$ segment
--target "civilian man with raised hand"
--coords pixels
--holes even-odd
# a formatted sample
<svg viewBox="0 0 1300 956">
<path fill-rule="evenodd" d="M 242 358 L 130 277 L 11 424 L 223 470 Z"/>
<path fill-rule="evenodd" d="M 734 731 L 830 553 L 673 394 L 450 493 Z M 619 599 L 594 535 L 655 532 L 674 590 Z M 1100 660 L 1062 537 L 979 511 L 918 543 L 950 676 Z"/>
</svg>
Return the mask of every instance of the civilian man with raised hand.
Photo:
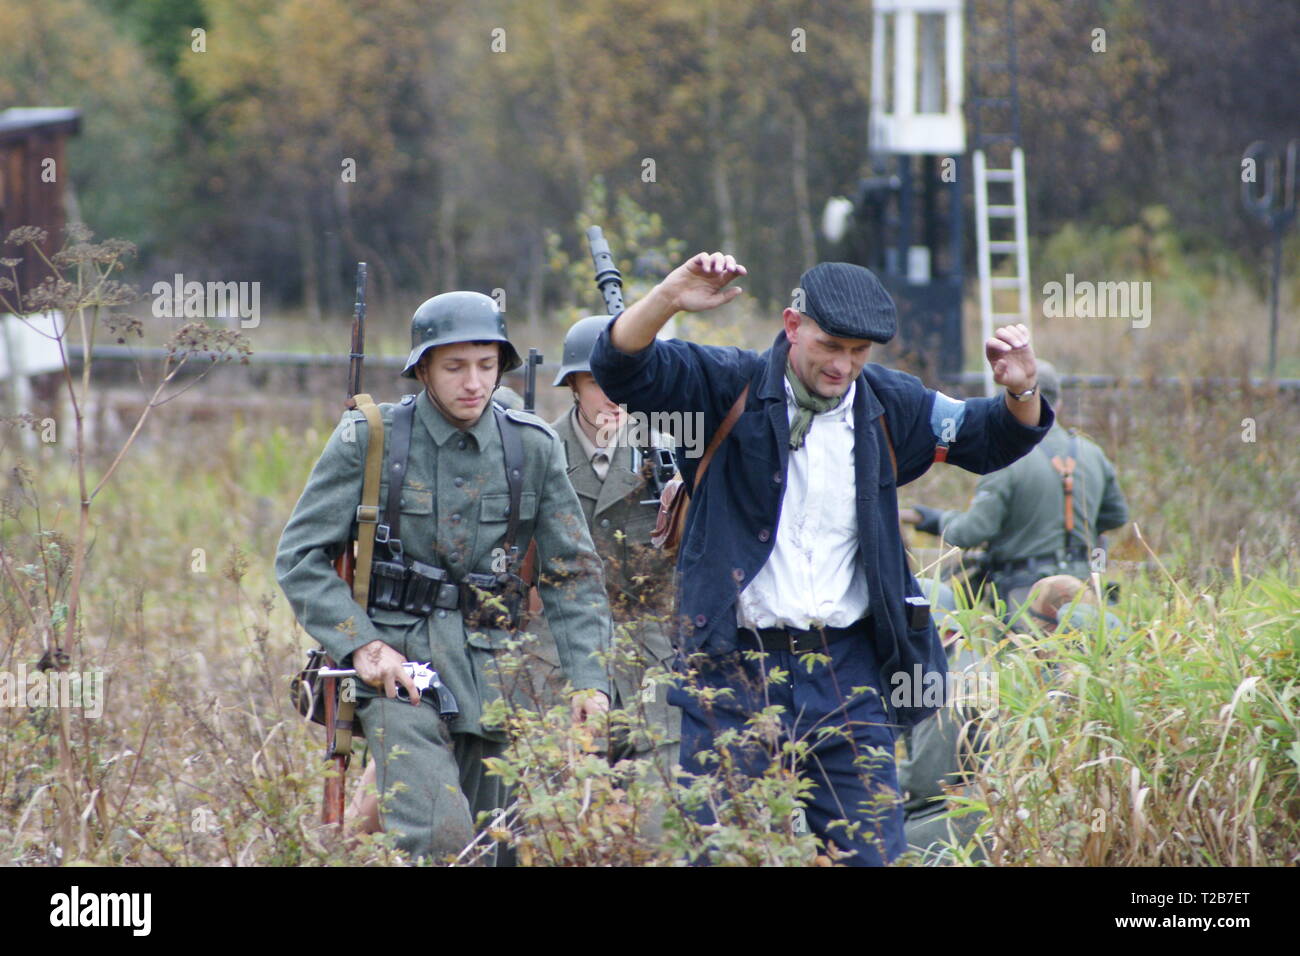
<svg viewBox="0 0 1300 956">
<path fill-rule="evenodd" d="M 714 435 L 735 405 L 738 414 L 692 498 L 679 557 L 679 649 L 702 687 L 725 690 L 706 705 L 682 689 L 669 699 L 683 710 L 681 762 L 687 772 L 705 772 L 696 755 L 768 704 L 783 706 L 781 736 L 814 744 L 803 772 L 814 784 L 805 813 L 812 830 L 858 865 L 881 865 L 905 849 L 893 754 L 896 732 L 938 709 L 915 685 L 917 676 L 946 673 L 946 658 L 905 555 L 898 523 L 897 488 L 925 473 L 942 444 L 948 461 L 980 474 L 1002 467 L 1027 453 L 1052 425 L 1053 412 L 1037 395 L 1035 358 L 1024 326 L 1002 327 L 986 343 L 986 354 L 1003 394 L 960 402 L 924 387 L 915 377 L 866 363 L 871 344 L 888 342 L 896 332 L 895 304 L 870 270 L 843 263 L 822 263 L 805 273 L 772 347 L 763 353 L 654 338 L 677 311 L 704 312 L 734 299 L 741 291 L 727 286 L 746 270 L 729 255 L 700 253 L 676 269 L 645 297 L 607 325 L 591 354 L 591 371 L 610 398 L 634 411 L 666 410 L 703 415 L 703 434 Z M 745 768 L 761 774 L 771 755 L 750 754 Z M 694 483 L 699 459 L 679 462 L 688 487 Z M 785 680 L 768 684 L 765 671 L 784 670 Z M 805 656 L 810 651 L 830 658 L 829 665 Z"/>
</svg>

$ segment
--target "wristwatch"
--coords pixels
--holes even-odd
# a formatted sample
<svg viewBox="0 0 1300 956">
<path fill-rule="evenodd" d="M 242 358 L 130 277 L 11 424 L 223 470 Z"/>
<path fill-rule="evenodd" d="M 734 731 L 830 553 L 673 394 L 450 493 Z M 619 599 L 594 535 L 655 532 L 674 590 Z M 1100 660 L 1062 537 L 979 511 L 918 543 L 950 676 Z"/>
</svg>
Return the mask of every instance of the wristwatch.
<svg viewBox="0 0 1300 956">
<path fill-rule="evenodd" d="M 1013 399 L 1022 403 L 1028 402 L 1038 391 L 1038 387 L 1036 383 L 1027 389 L 1021 392 L 1017 393 L 1007 389 L 1008 395 Z"/>
</svg>

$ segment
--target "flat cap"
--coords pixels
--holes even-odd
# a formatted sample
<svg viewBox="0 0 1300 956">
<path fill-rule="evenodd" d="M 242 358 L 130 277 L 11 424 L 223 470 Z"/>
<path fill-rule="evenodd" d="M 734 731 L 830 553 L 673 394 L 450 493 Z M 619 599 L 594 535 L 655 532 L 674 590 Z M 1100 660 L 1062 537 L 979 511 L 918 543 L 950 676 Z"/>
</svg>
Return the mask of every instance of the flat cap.
<svg viewBox="0 0 1300 956">
<path fill-rule="evenodd" d="M 816 265 L 802 275 L 793 308 L 814 319 L 822 330 L 832 336 L 867 339 L 883 344 L 891 340 L 897 332 L 897 315 L 895 305 L 887 290 L 870 270 L 854 264 L 839 262 L 827 262 Z"/>
</svg>

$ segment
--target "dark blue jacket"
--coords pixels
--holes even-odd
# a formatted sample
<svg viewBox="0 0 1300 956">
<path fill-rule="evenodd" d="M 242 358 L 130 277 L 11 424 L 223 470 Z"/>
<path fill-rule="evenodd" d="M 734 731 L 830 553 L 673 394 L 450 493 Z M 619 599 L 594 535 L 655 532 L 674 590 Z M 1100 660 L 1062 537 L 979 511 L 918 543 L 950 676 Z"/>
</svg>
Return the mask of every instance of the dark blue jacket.
<svg viewBox="0 0 1300 956">
<path fill-rule="evenodd" d="M 626 355 L 611 346 L 608 325 L 591 351 L 592 374 L 610 398 L 633 411 L 703 412 L 705 437 L 713 435 L 747 382 L 750 388 L 743 414 L 715 453 L 701 487 L 694 490 L 678 558 L 680 646 L 685 653 L 725 654 L 737 648 L 736 603 L 739 590 L 761 570 L 774 546 L 788 464 L 789 430 L 784 375 L 789 346 L 783 329 L 763 355 L 733 347 L 704 346 L 680 340 L 658 340 L 638 354 Z M 858 377 L 853 409 L 855 437 L 854 448 L 859 547 L 858 560 L 863 561 L 885 695 L 888 699 L 892 675 L 937 672 L 941 682 L 948 666 L 933 624 L 914 629 L 907 628 L 904 597 L 923 593 L 909 567 L 899 528 L 897 486 L 915 480 L 929 469 L 943 425 L 956 432 L 946 460 L 980 475 L 1006 466 L 1030 451 L 1051 426 L 1055 415 L 1045 401 L 1039 427 L 1024 427 L 1009 412 L 1001 396 L 957 403 L 926 387 L 914 376 L 868 363 Z M 933 707 L 892 709 L 891 717 L 908 726 L 937 709 Z M 680 457 L 679 466 L 688 487 L 692 487 L 700 459 Z M 896 481 L 885 433 L 878 420 L 884 415 L 897 459 Z"/>
</svg>

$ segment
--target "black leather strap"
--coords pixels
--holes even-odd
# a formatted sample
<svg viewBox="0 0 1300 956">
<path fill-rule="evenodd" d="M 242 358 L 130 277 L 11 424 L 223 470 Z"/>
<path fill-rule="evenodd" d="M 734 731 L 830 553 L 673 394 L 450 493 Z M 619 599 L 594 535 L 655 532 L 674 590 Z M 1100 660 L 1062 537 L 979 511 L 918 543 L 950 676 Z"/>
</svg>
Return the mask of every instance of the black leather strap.
<svg viewBox="0 0 1300 956">
<path fill-rule="evenodd" d="M 815 629 L 780 628 L 764 628 L 756 631 L 746 628 L 740 629 L 739 633 L 769 652 L 784 651 L 799 653 L 822 650 L 829 644 L 856 635 L 870 635 L 874 629 L 873 618 L 867 617 L 847 626 Z"/>
<path fill-rule="evenodd" d="M 388 544 L 390 552 L 394 558 L 402 557 L 402 547 L 400 539 L 400 498 L 408 463 L 415 410 L 415 395 L 405 395 L 394 411 L 389 458 L 389 484 L 384 513 L 381 523 L 388 526 Z"/>
<path fill-rule="evenodd" d="M 1088 550 L 1081 546 L 1072 546 L 1059 553 L 1046 553 L 1020 559 L 991 563 L 989 567 L 989 572 L 995 574 L 1002 574 L 1026 570 L 1043 566 L 1052 566 L 1058 564 L 1061 560 L 1072 561 L 1087 561 L 1090 556 Z"/>
<path fill-rule="evenodd" d="M 513 423 L 509 422 L 505 411 L 493 402 L 492 408 L 495 415 L 502 442 L 506 476 L 510 500 L 504 548 L 513 570 L 518 557 L 515 548 L 515 544 L 521 507 L 524 459 L 522 439 Z"/>
</svg>

